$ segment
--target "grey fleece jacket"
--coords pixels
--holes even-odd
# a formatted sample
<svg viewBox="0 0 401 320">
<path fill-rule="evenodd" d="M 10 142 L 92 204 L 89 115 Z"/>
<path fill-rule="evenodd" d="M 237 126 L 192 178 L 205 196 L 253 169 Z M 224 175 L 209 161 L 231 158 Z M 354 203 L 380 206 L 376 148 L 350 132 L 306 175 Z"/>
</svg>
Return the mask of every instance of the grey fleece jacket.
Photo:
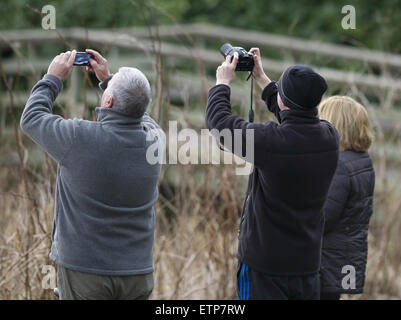
<svg viewBox="0 0 401 320">
<path fill-rule="evenodd" d="M 147 141 L 146 137 L 148 130 L 160 128 L 153 119 L 146 114 L 141 118 L 132 118 L 110 108 L 96 108 L 98 122 L 79 119 L 65 119 L 52 113 L 54 100 L 62 89 L 62 83 L 56 76 L 46 75 L 34 87 L 24 109 L 21 120 L 21 129 L 45 151 L 58 162 L 54 222 L 50 257 L 58 264 L 74 270 L 104 275 L 120 275 L 145 274 L 153 271 L 153 251 L 155 215 L 153 206 L 158 198 L 157 182 L 160 176 L 161 164 L 149 164 L 146 158 L 147 148 L 155 143 L 164 143 L 154 135 L 153 140 Z"/>
</svg>

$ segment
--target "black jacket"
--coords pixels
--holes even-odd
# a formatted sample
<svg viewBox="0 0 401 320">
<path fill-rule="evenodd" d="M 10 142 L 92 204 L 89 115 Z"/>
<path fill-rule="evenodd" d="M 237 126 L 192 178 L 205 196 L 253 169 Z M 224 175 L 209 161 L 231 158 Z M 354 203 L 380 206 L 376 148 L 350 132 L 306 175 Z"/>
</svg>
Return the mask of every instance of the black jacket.
<svg viewBox="0 0 401 320">
<path fill-rule="evenodd" d="M 240 129 L 245 137 L 245 129 L 254 129 L 254 169 L 249 178 L 247 193 L 241 220 L 241 229 L 237 256 L 241 262 L 245 263 L 255 270 L 272 275 L 304 275 L 318 272 L 320 268 L 322 235 L 324 222 L 323 215 L 323 208 L 330 184 L 337 165 L 339 150 L 339 138 L 336 129 L 329 123 L 319 119 L 317 108 L 310 110 L 280 110 L 277 104 L 277 85 L 273 81 L 263 91 L 262 98 L 266 103 L 269 110 L 275 114 L 280 124 L 271 121 L 264 123 L 249 123 L 240 117 L 232 114 L 230 102 L 230 87 L 223 85 L 214 86 L 209 92 L 206 114 L 206 124 L 209 129 L 228 130 Z"/>
<path fill-rule="evenodd" d="M 373 196 L 375 180 L 375 175 L 372 162 L 367 152 L 361 153 L 350 151 L 345 151 L 340 153 L 339 163 L 329 191 L 325 206 L 325 223 L 322 254 L 321 281 L 322 291 L 337 293 L 362 293 L 364 285 L 368 246 L 367 242 L 369 221 L 373 211 Z M 347 265 L 355 267 L 355 289 L 343 289 L 342 280 L 351 271 L 342 268 Z"/>
</svg>

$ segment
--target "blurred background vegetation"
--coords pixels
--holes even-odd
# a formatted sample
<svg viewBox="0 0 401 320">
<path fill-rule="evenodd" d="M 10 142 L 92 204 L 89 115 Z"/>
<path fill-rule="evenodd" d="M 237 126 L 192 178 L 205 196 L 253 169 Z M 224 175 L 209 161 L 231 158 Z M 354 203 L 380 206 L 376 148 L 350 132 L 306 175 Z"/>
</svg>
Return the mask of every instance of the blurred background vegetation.
<svg viewBox="0 0 401 320">
<path fill-rule="evenodd" d="M 172 15 L 180 23 L 191 23 L 198 22 L 211 23 L 251 30 L 255 30 L 343 44 L 348 44 L 360 47 L 396 52 L 401 52 L 401 13 L 399 0 L 346 0 L 330 1 L 308 0 L 288 1 L 264 0 L 161 0 L 154 0 L 153 3 Z M 13 29 L 36 28 L 40 27 L 41 19 L 33 9 L 39 10 L 46 4 L 53 4 L 57 11 L 57 28 L 84 26 L 88 28 L 111 28 L 130 27 L 134 25 L 144 25 L 142 14 L 129 0 L 100 1 L 96 0 L 74 0 L 70 1 L 60 0 L 2 0 L 0 8 L 0 29 Z M 342 18 L 341 9 L 346 4 L 351 4 L 356 8 L 357 16 L 357 28 L 353 30 L 343 30 L 339 22 Z M 170 24 L 171 20 L 159 12 L 155 12 L 153 18 L 161 24 Z"/>
</svg>

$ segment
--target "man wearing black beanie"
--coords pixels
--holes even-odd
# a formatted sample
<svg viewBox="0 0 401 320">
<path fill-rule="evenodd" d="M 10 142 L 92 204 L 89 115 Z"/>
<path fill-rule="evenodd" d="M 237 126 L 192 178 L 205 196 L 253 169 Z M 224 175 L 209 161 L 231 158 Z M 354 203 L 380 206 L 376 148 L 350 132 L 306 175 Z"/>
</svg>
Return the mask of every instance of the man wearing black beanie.
<svg viewBox="0 0 401 320">
<path fill-rule="evenodd" d="M 239 299 L 319 299 L 320 293 L 319 274 L 322 236 L 324 220 L 323 208 L 330 184 L 337 165 L 339 150 L 339 137 L 335 128 L 329 123 L 319 119 L 317 107 L 324 93 L 327 89 L 327 84 L 323 77 L 306 65 L 294 65 L 285 70 L 277 83 L 269 79 L 263 71 L 259 48 L 253 48 L 255 66 L 252 75 L 262 90 L 262 100 L 266 103 L 268 110 L 274 113 L 279 123 L 270 121 L 265 123 L 250 123 L 239 117 L 232 114 L 230 100 L 230 85 L 235 76 L 235 70 L 238 59 L 237 53 L 232 60 L 229 56 L 216 71 L 216 85 L 209 90 L 206 114 L 206 124 L 209 129 L 230 130 L 234 137 L 234 130 L 241 130 L 244 144 L 247 130 L 251 129 L 254 133 L 254 167 L 249 179 L 241 220 L 238 252 L 237 293 Z M 231 150 L 239 156 L 243 154 Z"/>
<path fill-rule="evenodd" d="M 293 65 L 284 71 L 277 84 L 279 95 L 283 104 L 289 108 L 302 110 L 309 109 L 313 109 L 317 107 L 321 100 L 322 96 L 327 89 L 327 84 L 324 78 L 312 70 L 309 66 L 303 65 Z"/>
</svg>

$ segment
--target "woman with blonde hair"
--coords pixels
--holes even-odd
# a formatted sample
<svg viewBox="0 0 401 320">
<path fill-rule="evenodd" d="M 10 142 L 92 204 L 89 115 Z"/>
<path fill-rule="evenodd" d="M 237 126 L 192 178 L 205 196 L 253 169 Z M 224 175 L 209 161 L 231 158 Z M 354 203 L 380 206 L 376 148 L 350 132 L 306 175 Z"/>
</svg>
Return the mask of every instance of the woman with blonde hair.
<svg viewBox="0 0 401 320">
<path fill-rule="evenodd" d="M 320 118 L 328 121 L 334 125 L 338 131 L 340 138 L 340 155 L 337 169 L 330 187 L 324 209 L 325 219 L 320 277 L 321 281 L 321 300 L 339 300 L 342 293 L 353 294 L 359 294 L 363 292 L 368 246 L 367 242 L 369 221 L 373 211 L 373 196 L 375 180 L 374 169 L 368 151 L 373 141 L 373 134 L 366 109 L 352 98 L 345 96 L 333 96 L 323 101 L 319 106 Z"/>
</svg>

